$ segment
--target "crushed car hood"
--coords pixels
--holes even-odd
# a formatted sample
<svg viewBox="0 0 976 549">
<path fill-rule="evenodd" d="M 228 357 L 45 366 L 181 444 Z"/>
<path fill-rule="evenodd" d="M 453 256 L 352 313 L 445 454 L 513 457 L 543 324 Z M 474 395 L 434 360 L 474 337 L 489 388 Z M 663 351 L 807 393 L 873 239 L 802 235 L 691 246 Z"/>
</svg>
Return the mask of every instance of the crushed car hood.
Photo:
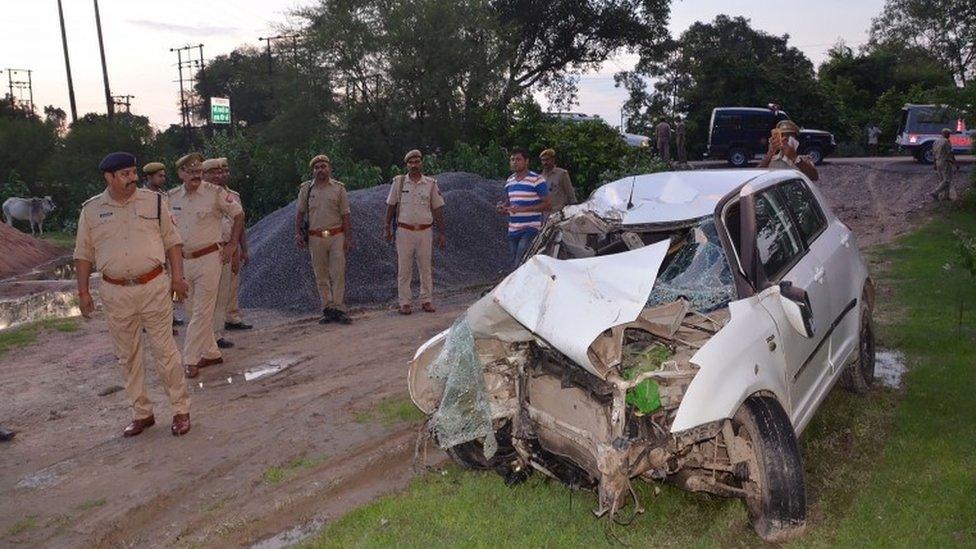
<svg viewBox="0 0 976 549">
<path fill-rule="evenodd" d="M 603 378 L 604 374 L 592 363 L 587 350 L 599 335 L 612 327 L 636 320 L 646 304 L 669 246 L 668 240 L 623 253 L 589 258 L 561 260 L 543 255 L 535 255 L 513 272 L 468 312 L 469 321 L 474 328 L 492 316 L 490 324 L 497 325 L 498 310 L 493 305 L 499 307 L 538 339 L 556 349 L 594 375 Z"/>
</svg>

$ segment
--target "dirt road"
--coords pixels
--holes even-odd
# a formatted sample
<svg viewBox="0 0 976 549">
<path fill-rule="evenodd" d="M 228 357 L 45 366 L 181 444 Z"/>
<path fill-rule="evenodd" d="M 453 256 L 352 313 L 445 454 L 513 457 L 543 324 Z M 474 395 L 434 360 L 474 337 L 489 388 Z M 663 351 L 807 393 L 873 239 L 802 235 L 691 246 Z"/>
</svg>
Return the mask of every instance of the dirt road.
<svg viewBox="0 0 976 549">
<path fill-rule="evenodd" d="M 226 352 L 227 364 L 204 369 L 193 388 L 193 431 L 181 440 L 169 435 L 170 412 L 153 373 L 147 375 L 157 406 L 157 425 L 138 437 L 125 440 L 118 435 L 130 416 L 123 391 L 98 396 L 121 382 L 102 316 L 84 324 L 76 333 L 43 334 L 34 345 L 9 352 L 0 359 L 0 424 L 21 431 L 12 442 L 0 443 L 0 543 L 63 546 L 99 546 L 246 545 L 266 541 L 275 546 L 378 495 L 404 486 L 410 479 L 417 423 L 396 420 L 405 404 L 405 364 L 418 345 L 450 323 L 477 295 L 469 291 L 442 299 L 439 313 L 401 317 L 388 308 L 358 312 L 353 326 L 320 326 L 311 319 L 250 310 L 246 313 L 257 329 L 229 334 L 238 346 Z M 853 228 L 862 247 L 889 242 L 938 210 L 926 195 L 935 184 L 932 168 L 907 162 L 861 160 L 822 165 L 820 186 L 842 219 Z M 278 373 L 247 382 L 243 373 L 278 368 Z"/>
</svg>

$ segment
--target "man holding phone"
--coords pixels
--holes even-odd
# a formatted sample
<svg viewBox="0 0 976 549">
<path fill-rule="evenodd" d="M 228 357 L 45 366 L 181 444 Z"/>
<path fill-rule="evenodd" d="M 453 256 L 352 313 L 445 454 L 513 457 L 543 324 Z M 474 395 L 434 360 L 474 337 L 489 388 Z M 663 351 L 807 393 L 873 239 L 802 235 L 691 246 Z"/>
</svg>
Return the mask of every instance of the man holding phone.
<svg viewBox="0 0 976 549">
<path fill-rule="evenodd" d="M 819 173 L 809 157 L 798 154 L 799 143 L 798 139 L 799 129 L 797 125 L 790 120 L 781 120 L 771 131 L 767 152 L 757 167 L 761 168 L 782 169 L 796 169 L 813 181 L 818 181 Z"/>
</svg>

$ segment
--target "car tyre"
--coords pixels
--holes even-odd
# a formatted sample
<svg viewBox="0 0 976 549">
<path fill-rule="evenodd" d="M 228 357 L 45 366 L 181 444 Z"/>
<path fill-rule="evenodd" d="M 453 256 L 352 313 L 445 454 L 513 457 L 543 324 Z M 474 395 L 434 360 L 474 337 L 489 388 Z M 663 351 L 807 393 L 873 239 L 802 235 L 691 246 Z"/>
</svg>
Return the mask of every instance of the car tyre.
<svg viewBox="0 0 976 549">
<path fill-rule="evenodd" d="M 505 476 L 510 465 L 518 455 L 512 444 L 510 423 L 507 423 L 495 433 L 498 448 L 496 452 L 490 459 L 485 457 L 483 444 L 477 440 L 460 444 L 445 450 L 448 455 L 463 468 L 474 470 L 493 470 Z"/>
<path fill-rule="evenodd" d="M 861 299 L 858 355 L 856 360 L 845 369 L 843 376 L 843 383 L 846 389 L 854 393 L 863 394 L 869 392 L 874 380 L 876 357 L 872 312 L 863 298 Z"/>
<path fill-rule="evenodd" d="M 931 143 L 927 143 L 920 148 L 916 157 L 919 162 L 923 164 L 933 164 L 935 159 L 934 154 L 933 148 Z"/>
<path fill-rule="evenodd" d="M 805 149 L 804 154 L 808 155 L 813 163 L 816 165 L 820 165 L 823 161 L 824 157 L 823 152 L 821 148 L 817 146 L 812 146 Z"/>
<path fill-rule="evenodd" d="M 740 168 L 744 167 L 748 164 L 749 158 L 748 152 L 743 147 L 734 147 L 729 150 L 728 157 L 728 161 L 732 166 Z"/>
<path fill-rule="evenodd" d="M 782 542 L 802 534 L 805 527 L 806 507 L 804 471 L 796 437 L 788 416 L 775 398 L 759 396 L 747 399 L 732 418 L 733 428 L 737 436 L 746 440 L 754 455 L 749 468 L 748 481 L 756 484 L 752 491 L 753 495 L 744 498 L 753 528 L 759 537 L 768 542 Z"/>
</svg>

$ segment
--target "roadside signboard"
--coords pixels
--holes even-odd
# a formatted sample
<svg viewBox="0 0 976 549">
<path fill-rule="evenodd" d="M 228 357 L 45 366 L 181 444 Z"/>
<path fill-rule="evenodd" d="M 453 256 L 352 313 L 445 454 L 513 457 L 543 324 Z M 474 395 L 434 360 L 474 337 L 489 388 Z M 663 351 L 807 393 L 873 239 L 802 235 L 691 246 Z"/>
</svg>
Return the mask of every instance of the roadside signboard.
<svg viewBox="0 0 976 549">
<path fill-rule="evenodd" d="M 231 124 L 231 118 L 230 101 L 228 98 L 212 97 L 210 99 L 211 113 L 211 124 Z"/>
</svg>

